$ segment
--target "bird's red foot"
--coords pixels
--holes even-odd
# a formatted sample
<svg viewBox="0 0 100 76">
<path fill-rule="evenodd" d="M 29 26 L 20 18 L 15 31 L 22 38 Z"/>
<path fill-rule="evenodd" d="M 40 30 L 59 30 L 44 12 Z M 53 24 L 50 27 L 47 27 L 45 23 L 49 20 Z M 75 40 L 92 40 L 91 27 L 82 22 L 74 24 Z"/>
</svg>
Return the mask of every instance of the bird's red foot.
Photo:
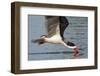
<svg viewBox="0 0 100 76">
<path fill-rule="evenodd" d="M 73 50 L 74 52 L 74 56 L 77 56 L 78 52 L 79 54 L 78 48 L 74 48 Z"/>
</svg>

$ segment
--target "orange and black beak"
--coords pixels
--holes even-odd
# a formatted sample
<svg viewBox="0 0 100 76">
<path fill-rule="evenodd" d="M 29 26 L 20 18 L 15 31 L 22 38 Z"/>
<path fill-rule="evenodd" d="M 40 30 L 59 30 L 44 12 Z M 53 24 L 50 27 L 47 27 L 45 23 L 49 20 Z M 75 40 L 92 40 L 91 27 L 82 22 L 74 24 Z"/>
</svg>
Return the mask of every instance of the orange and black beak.
<svg viewBox="0 0 100 76">
<path fill-rule="evenodd" d="M 73 49 L 74 53 L 74 57 L 75 55 L 76 57 L 79 52 L 79 49 L 77 47 Z"/>
</svg>

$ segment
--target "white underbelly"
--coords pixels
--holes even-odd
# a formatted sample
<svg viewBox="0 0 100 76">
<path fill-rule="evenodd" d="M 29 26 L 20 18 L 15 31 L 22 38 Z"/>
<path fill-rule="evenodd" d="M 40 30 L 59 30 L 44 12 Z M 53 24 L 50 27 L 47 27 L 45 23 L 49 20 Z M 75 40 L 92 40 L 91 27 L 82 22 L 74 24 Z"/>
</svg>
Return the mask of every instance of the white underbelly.
<svg viewBox="0 0 100 76">
<path fill-rule="evenodd" d="M 47 41 L 45 42 L 52 43 L 61 43 L 62 42 L 62 38 L 58 35 L 55 35 L 49 38 L 44 39 Z"/>
</svg>

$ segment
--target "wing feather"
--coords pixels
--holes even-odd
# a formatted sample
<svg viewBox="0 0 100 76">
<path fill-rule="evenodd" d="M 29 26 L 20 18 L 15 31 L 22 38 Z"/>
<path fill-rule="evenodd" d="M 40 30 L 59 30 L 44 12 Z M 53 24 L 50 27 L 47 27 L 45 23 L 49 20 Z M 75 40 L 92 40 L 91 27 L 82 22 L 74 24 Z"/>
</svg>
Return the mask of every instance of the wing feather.
<svg viewBox="0 0 100 76">
<path fill-rule="evenodd" d="M 64 35 L 63 37 L 65 29 L 68 27 L 69 23 L 67 18 L 63 16 L 61 16 L 59 17 L 60 23 L 60 34 L 63 39 L 64 39 Z"/>
<path fill-rule="evenodd" d="M 47 29 L 48 37 L 51 37 L 58 33 L 60 34 L 59 30 L 60 32 L 59 27 L 59 16 L 47 16 L 45 17 L 46 19 L 45 24 Z"/>
</svg>

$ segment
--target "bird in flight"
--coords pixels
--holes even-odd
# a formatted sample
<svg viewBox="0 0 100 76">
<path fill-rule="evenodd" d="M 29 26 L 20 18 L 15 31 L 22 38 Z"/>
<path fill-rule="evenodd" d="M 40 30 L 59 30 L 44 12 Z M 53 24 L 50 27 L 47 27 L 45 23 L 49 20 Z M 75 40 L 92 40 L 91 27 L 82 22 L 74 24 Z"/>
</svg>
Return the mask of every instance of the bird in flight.
<svg viewBox="0 0 100 76">
<path fill-rule="evenodd" d="M 47 35 L 43 35 L 39 38 L 34 40 L 32 40 L 32 42 L 37 43 L 40 45 L 41 44 L 47 43 L 56 44 L 61 44 L 68 48 L 71 48 L 73 50 L 74 54 L 72 55 L 77 56 L 78 52 L 79 54 L 78 48 L 75 44 L 69 41 L 65 40 L 64 36 L 64 32 L 67 27 L 68 27 L 69 23 L 67 18 L 63 16 L 45 16 L 45 23 L 48 35 L 47 33 Z"/>
</svg>

